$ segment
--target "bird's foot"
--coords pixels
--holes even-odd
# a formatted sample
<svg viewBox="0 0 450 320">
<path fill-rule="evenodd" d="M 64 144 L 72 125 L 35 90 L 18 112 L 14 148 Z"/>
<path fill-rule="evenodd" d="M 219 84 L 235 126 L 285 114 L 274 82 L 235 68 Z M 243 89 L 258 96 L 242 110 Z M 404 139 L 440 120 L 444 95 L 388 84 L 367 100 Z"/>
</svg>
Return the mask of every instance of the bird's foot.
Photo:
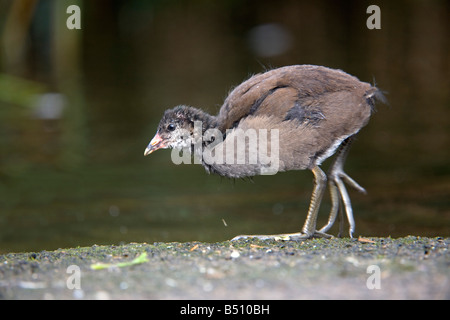
<svg viewBox="0 0 450 320">
<path fill-rule="evenodd" d="M 337 168 L 330 171 L 329 177 L 334 183 L 338 184 L 341 179 L 347 183 L 347 184 L 355 189 L 361 193 L 366 194 L 368 192 L 353 179 L 347 174 L 344 172 L 342 168 Z"/>
<path fill-rule="evenodd" d="M 243 240 L 254 239 L 263 240 L 286 241 L 298 241 L 310 239 L 315 238 L 325 238 L 329 239 L 334 236 L 318 231 L 313 232 L 315 233 L 310 234 L 302 233 L 304 232 L 286 234 L 268 235 L 240 235 L 235 237 L 230 241 Z"/>
</svg>

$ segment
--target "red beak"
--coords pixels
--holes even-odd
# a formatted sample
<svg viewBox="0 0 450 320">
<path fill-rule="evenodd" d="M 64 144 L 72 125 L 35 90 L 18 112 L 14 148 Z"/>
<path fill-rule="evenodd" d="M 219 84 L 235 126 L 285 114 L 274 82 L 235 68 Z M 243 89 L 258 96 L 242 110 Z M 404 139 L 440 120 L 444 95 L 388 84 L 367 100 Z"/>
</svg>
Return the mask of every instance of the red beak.
<svg viewBox="0 0 450 320">
<path fill-rule="evenodd" d="M 156 134 L 150 142 L 144 152 L 144 156 L 146 156 L 157 150 L 161 148 L 166 148 L 168 147 L 164 144 L 164 140 L 160 137 L 159 133 L 156 133 Z"/>
</svg>

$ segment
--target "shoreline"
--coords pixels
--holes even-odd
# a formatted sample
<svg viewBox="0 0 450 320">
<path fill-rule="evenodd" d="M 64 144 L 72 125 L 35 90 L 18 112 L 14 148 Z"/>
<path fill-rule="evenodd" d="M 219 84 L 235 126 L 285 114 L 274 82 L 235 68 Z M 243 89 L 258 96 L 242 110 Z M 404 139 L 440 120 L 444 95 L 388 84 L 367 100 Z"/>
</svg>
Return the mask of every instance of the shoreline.
<svg viewBox="0 0 450 320">
<path fill-rule="evenodd" d="M 404 238 L 314 239 L 300 242 L 288 241 L 227 241 L 215 243 L 191 242 L 152 243 L 133 243 L 116 246 L 96 246 L 23 253 L 11 253 L 0 255 L 0 299 L 450 299 L 450 257 L 448 249 L 450 238 L 433 238 L 409 236 Z M 105 268 L 95 269 L 90 267 L 95 264 L 107 264 Z"/>
</svg>

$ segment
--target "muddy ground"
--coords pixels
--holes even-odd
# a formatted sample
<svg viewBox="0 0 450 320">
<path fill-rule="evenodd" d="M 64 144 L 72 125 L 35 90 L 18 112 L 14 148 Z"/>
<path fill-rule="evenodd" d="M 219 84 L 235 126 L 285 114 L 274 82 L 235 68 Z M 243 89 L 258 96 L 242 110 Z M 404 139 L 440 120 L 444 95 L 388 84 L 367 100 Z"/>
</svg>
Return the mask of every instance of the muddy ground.
<svg viewBox="0 0 450 320">
<path fill-rule="evenodd" d="M 7 299 L 450 299 L 450 273 L 449 238 L 427 238 L 410 236 L 405 238 L 331 239 L 316 239 L 300 242 L 268 241 L 244 241 L 212 243 L 191 242 L 187 243 L 135 243 L 118 246 L 97 246 L 30 253 L 13 253 L 0 255 L 0 299 Z M 110 263 L 105 268 L 97 270 L 90 268 L 95 263 Z M 129 265 L 136 257 L 141 257 L 144 252 L 148 260 Z"/>
</svg>

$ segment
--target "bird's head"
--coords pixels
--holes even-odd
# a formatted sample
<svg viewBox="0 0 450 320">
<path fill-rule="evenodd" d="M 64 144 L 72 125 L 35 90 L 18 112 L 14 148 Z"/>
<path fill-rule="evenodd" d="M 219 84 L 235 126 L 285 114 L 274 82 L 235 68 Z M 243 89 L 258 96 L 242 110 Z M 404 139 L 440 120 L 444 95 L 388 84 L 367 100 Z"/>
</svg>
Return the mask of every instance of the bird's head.
<svg viewBox="0 0 450 320">
<path fill-rule="evenodd" d="M 178 106 L 172 109 L 166 110 L 158 126 L 157 132 L 147 147 L 144 152 L 144 157 L 159 149 L 164 148 L 169 148 L 182 149 L 191 146 L 194 142 L 194 134 L 195 121 L 199 120 L 195 113 L 199 110 L 190 107 L 182 106 Z"/>
</svg>

